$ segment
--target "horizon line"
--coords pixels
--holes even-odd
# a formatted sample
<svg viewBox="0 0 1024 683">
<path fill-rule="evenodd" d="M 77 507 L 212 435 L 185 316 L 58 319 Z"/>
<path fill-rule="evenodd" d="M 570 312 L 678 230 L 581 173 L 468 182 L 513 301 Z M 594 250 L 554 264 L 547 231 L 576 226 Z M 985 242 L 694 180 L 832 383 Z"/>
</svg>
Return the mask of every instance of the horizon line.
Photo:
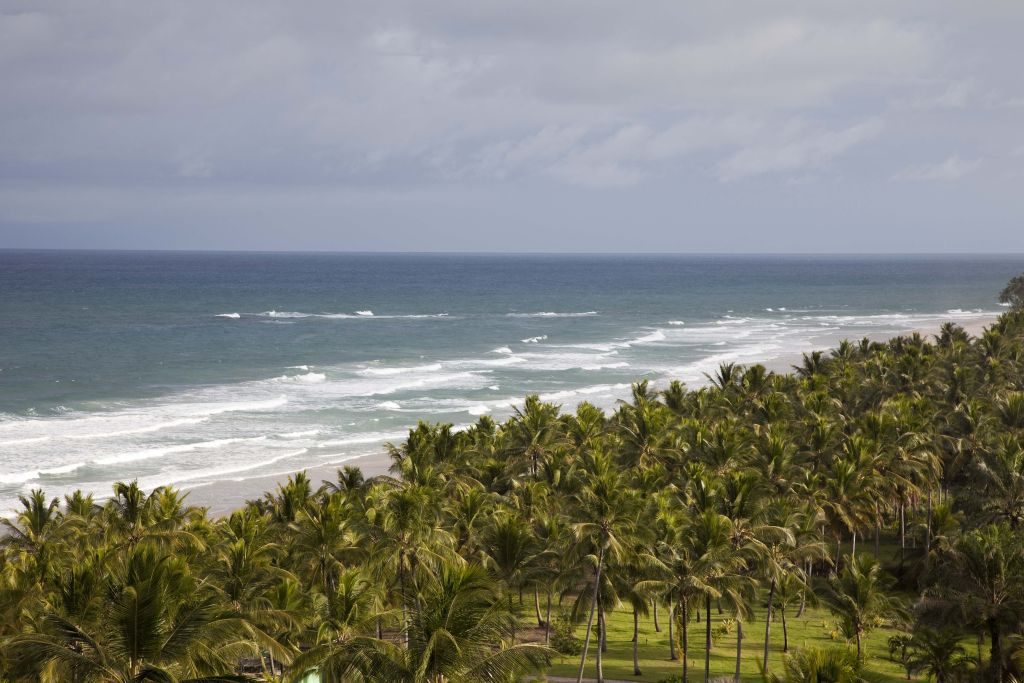
<svg viewBox="0 0 1024 683">
<path fill-rule="evenodd" d="M 231 249 L 209 248 L 53 247 L 0 247 L 0 252 L 71 252 L 94 253 L 211 254 L 316 255 L 470 256 L 697 256 L 720 257 L 724 256 L 745 257 L 770 256 L 835 257 L 955 257 L 961 256 L 1024 257 L 1024 251 L 1016 252 L 969 251 L 905 252 L 870 251 L 856 252 L 830 251 L 566 251 L 434 250 L 345 250 L 323 249 Z"/>
</svg>

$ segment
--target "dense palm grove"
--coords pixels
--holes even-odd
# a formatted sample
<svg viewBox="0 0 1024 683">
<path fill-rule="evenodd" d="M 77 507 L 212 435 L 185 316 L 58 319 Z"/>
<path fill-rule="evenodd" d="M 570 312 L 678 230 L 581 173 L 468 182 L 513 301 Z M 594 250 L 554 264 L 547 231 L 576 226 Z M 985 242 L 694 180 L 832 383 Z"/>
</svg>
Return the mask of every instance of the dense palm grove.
<svg viewBox="0 0 1024 683">
<path fill-rule="evenodd" d="M 679 680 L 705 680 L 711 669 L 688 670 L 695 629 L 709 648 L 723 622 L 738 630 L 736 662 L 757 658 L 764 669 L 770 652 L 791 652 L 763 675 L 775 681 L 858 680 L 864 676 L 865 635 L 884 624 L 897 627 L 889 647 L 910 673 L 940 681 L 1018 679 L 1024 670 L 1024 314 L 1014 309 L 975 340 L 950 323 L 931 342 L 918 334 L 881 343 L 862 341 L 807 355 L 793 375 L 723 364 L 705 387 L 690 391 L 677 382 L 658 392 L 642 381 L 610 416 L 585 402 L 570 414 L 533 396 L 504 424 L 483 417 L 469 430 L 422 423 L 390 451 L 392 475 L 366 479 L 353 467 L 318 487 L 301 474 L 226 518 L 214 519 L 170 487 L 146 493 L 133 484 L 119 484 L 103 504 L 81 493 L 50 501 L 39 490 L 24 498 L 0 542 L 0 677 L 12 681 L 156 681 L 299 680 L 316 671 L 322 681 L 510 681 L 543 673 L 560 647 L 601 677 L 609 614 L 626 612 L 634 625 L 659 619 L 665 659 L 677 660 Z M 833 651 L 791 645 L 788 629 L 812 602 L 829 607 L 842 637 Z M 765 651 L 738 650 L 756 627 Z"/>
</svg>

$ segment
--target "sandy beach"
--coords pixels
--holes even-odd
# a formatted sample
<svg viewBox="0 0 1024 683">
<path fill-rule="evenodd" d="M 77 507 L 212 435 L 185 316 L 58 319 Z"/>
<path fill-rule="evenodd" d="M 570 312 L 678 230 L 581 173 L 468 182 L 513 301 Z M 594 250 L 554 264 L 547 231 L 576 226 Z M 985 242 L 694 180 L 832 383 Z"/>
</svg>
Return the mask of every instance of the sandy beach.
<svg viewBox="0 0 1024 683">
<path fill-rule="evenodd" d="M 249 500 L 262 497 L 265 492 L 274 490 L 287 479 L 280 476 L 268 476 L 236 481 L 227 480 L 194 487 L 183 487 L 188 493 L 188 499 L 192 504 L 207 507 L 213 514 L 226 514 L 239 507 Z M 324 481 L 334 481 L 338 470 L 346 464 L 358 466 L 367 478 L 387 474 L 391 463 L 383 447 L 379 453 L 354 459 L 348 463 L 315 467 L 305 469 L 315 486 Z M 795 353 L 764 361 L 767 368 L 775 372 L 788 372 L 802 359 L 802 353 Z M 977 337 L 998 318 L 993 316 L 957 323 L 972 336 Z M 841 335 L 825 335 L 807 351 L 831 349 L 845 337 Z M 939 332 L 940 325 L 903 332 L 904 336 L 916 332 L 930 338 Z M 873 341 L 884 341 L 896 336 L 897 332 L 882 332 L 865 335 Z M 573 406 L 564 404 L 562 409 L 571 410 Z"/>
</svg>

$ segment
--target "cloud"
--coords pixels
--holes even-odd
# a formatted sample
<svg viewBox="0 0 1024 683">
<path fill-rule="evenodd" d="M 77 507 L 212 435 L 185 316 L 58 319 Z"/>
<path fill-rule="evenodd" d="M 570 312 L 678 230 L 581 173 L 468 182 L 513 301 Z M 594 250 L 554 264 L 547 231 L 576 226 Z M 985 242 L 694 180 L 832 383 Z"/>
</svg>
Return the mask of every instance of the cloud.
<svg viewBox="0 0 1024 683">
<path fill-rule="evenodd" d="M 744 148 L 722 161 L 717 168 L 718 177 L 724 181 L 733 181 L 751 176 L 784 171 L 788 172 L 821 167 L 854 147 L 879 135 L 883 128 L 881 119 L 873 118 L 836 131 L 824 130 L 806 131 L 796 125 L 778 132 L 775 139 Z"/>
<path fill-rule="evenodd" d="M 1015 3 L 988 3 L 981 7 L 917 0 L 839 4 L 797 0 L 748 5 L 741 14 L 725 3 L 648 0 L 640 6 L 615 0 L 523 0 L 514 4 L 460 0 L 308 1 L 301 8 L 281 0 L 146 5 L 103 0 L 82 4 L 6 0 L 0 10 L 0 183 L 5 189 L 0 226 L 13 226 L 21 215 L 68 221 L 98 213 L 109 190 L 174 198 L 202 189 L 188 220 L 213 226 L 243 224 L 241 194 L 320 212 L 333 227 L 331 193 L 368 196 L 365 223 L 394 209 L 381 197 L 422 197 L 415 223 L 454 196 L 490 198 L 480 215 L 515 215 L 576 195 L 567 184 L 609 203 L 602 216 L 672 216 L 682 195 L 699 202 L 720 191 L 738 211 L 763 199 L 759 193 L 826 176 L 853 199 L 906 166 L 900 178 L 948 177 L 981 169 L 977 161 L 955 157 L 948 167 L 929 171 L 914 166 L 920 159 L 942 159 L 949 149 L 1006 150 L 1019 143 L 1018 34 L 1022 10 Z M 103 213 L 124 232 L 161 220 L 159 201 L 121 203 L 125 210 Z M 1001 178 L 1016 159 L 996 152 L 987 155 L 982 172 Z M 1017 206 L 1009 188 L 1001 205 Z"/>
<path fill-rule="evenodd" d="M 910 181 L 950 181 L 957 180 L 977 171 L 981 164 L 981 159 L 965 160 L 955 154 L 938 163 L 913 166 L 906 168 L 893 176 L 893 180 Z"/>
</svg>

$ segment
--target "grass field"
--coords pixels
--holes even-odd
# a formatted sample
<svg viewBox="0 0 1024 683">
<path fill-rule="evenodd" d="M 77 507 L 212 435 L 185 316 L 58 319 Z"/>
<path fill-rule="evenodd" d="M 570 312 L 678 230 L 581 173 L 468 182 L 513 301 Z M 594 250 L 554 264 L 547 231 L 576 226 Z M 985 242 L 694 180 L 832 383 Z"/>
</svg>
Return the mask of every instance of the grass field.
<svg viewBox="0 0 1024 683">
<path fill-rule="evenodd" d="M 642 675 L 633 675 L 632 646 L 633 613 L 626 607 L 608 615 L 608 650 L 604 655 L 604 675 L 609 679 L 653 682 L 682 672 L 681 659 L 669 660 L 668 628 L 666 614 L 661 610 L 661 632 L 655 632 L 651 616 L 641 617 L 639 632 L 639 656 Z M 798 620 L 794 611 L 786 611 L 790 652 L 805 647 L 856 647 L 845 641 L 832 614 L 824 607 L 809 607 Z M 905 670 L 889 656 L 888 639 L 899 632 L 890 628 L 878 628 L 869 633 L 863 643 L 866 671 L 873 680 L 893 682 L 908 680 Z M 765 611 L 763 607 L 754 613 L 754 619 L 744 623 L 740 678 L 746 681 L 761 681 L 760 664 L 763 657 Z M 710 663 L 712 678 L 732 678 L 735 672 L 736 654 L 736 632 L 734 628 L 731 634 L 714 637 Z M 705 649 L 705 624 L 691 621 L 688 640 L 689 680 L 694 683 L 703 682 Z M 784 654 L 781 619 L 777 609 L 773 618 L 768 670 L 781 674 Z M 547 675 L 576 678 L 579 663 L 579 656 L 557 658 Z M 592 679 L 595 675 L 596 630 L 591 641 L 586 676 Z M 881 546 L 880 558 L 890 561 L 897 556 L 898 549 L 891 540 Z M 712 608 L 712 628 L 729 618 L 728 614 L 719 615 Z M 533 610 L 524 606 L 520 623 L 529 624 L 533 617 Z M 861 551 L 874 555 L 874 549 L 870 543 L 865 543 Z M 543 631 L 534 631 L 527 639 L 543 639 Z M 580 625 L 575 634 L 582 640 L 586 625 Z M 849 544 L 844 544 L 843 553 L 850 552 Z"/>
<path fill-rule="evenodd" d="M 604 657 L 605 678 L 624 680 L 657 681 L 668 676 L 681 674 L 681 660 L 670 661 L 667 624 L 664 615 L 661 620 L 662 632 L 655 632 L 651 618 L 641 618 L 639 644 L 641 676 L 633 675 L 632 652 L 632 614 L 628 609 L 608 615 L 608 649 Z M 790 651 L 807 646 L 828 647 L 847 647 L 846 641 L 837 632 L 835 620 L 826 609 L 807 609 L 800 619 L 787 615 Z M 905 671 L 888 656 L 888 638 L 896 632 L 889 629 L 876 629 L 865 640 L 865 667 L 880 681 L 897 681 L 906 679 Z M 764 637 L 764 610 L 752 621 L 744 624 L 743 652 L 741 660 L 741 673 L 743 680 L 760 680 L 759 663 L 763 655 Z M 733 633 L 715 638 L 711 654 L 711 678 L 731 677 L 735 670 L 736 634 L 734 629 Z M 691 623 L 689 633 L 689 679 L 695 682 L 703 681 L 704 663 L 704 624 Z M 769 669 L 781 673 L 783 637 L 781 622 L 776 611 L 772 626 Z M 558 658 L 548 675 L 575 677 L 579 661 L 578 657 Z M 592 640 L 586 676 L 593 678 L 596 635 Z M 720 616 L 712 609 L 713 628 L 729 615 Z M 583 625 L 577 629 L 577 635 L 582 639 L 584 629 Z"/>
</svg>

